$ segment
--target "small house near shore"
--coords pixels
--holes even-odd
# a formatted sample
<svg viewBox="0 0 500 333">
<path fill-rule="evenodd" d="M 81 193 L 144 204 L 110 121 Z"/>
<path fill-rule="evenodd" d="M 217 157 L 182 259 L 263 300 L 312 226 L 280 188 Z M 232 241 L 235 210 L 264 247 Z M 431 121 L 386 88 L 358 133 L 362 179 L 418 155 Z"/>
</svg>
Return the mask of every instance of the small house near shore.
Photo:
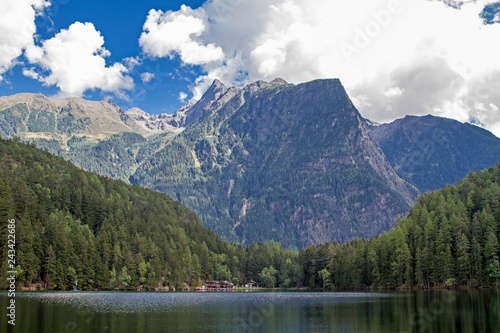
<svg viewBox="0 0 500 333">
<path fill-rule="evenodd" d="M 245 288 L 259 288 L 259 286 L 255 281 L 251 280 L 250 279 L 250 283 L 249 281 L 246 285 L 245 283 Z"/>
<path fill-rule="evenodd" d="M 204 286 L 206 291 L 230 291 L 234 290 L 234 284 L 227 281 L 206 281 L 205 285 Z"/>
</svg>

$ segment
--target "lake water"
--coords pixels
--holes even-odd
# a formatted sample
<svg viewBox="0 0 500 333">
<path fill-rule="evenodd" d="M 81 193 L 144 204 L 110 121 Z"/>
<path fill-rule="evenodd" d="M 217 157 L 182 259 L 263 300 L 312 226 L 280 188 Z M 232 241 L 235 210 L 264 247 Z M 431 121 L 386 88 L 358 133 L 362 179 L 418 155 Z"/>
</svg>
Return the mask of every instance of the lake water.
<svg viewBox="0 0 500 333">
<path fill-rule="evenodd" d="M 0 321 L 0 332 L 124 332 L 344 332 L 500 332 L 500 292 L 488 290 L 465 292 L 446 291 L 436 292 L 345 292 L 341 293 L 301 292 L 155 293 L 111 292 L 16 292 L 16 327 L 8 325 L 6 316 L 9 299 L 5 292 L 0 293 L 1 316 Z"/>
</svg>

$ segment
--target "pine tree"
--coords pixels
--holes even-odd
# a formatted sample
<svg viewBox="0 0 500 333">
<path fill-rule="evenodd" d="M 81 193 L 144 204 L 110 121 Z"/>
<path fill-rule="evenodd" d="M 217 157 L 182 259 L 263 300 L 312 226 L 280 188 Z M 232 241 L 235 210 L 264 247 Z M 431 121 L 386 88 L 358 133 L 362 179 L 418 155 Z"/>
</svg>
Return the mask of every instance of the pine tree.
<svg viewBox="0 0 500 333">
<path fill-rule="evenodd" d="M 415 281 L 418 286 L 423 286 L 424 284 L 424 278 L 423 265 L 422 252 L 419 247 L 417 250 L 415 261 Z"/>
<path fill-rule="evenodd" d="M 457 256 L 458 254 L 457 263 L 457 277 L 460 284 L 469 284 L 470 273 L 471 269 L 470 268 L 470 250 L 471 246 L 469 241 L 465 234 L 462 234 L 459 239 L 457 246 Z"/>
<path fill-rule="evenodd" d="M 377 286 L 380 282 L 381 276 L 380 269 L 380 265 L 378 256 L 376 252 L 372 247 L 368 251 L 368 262 L 370 266 L 370 279 L 372 284 Z"/>
<path fill-rule="evenodd" d="M 492 262 L 492 261 L 496 259 L 498 260 L 498 255 L 499 245 L 497 237 L 493 231 L 490 231 L 487 237 L 487 240 L 484 249 L 484 254 L 488 264 Z"/>
</svg>

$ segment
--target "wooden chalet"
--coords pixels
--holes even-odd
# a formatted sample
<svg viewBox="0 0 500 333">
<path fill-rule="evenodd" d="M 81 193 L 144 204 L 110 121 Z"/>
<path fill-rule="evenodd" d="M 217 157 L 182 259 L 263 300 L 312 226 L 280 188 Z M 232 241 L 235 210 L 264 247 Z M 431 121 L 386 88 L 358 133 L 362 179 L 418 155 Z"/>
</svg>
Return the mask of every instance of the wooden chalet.
<svg viewBox="0 0 500 333">
<path fill-rule="evenodd" d="M 255 281 L 251 280 L 250 279 L 250 283 L 249 281 L 246 285 L 245 283 L 245 288 L 259 288 L 259 286 Z"/>
<path fill-rule="evenodd" d="M 206 281 L 205 285 L 204 286 L 206 291 L 230 291 L 234 290 L 234 284 L 227 281 Z"/>
</svg>

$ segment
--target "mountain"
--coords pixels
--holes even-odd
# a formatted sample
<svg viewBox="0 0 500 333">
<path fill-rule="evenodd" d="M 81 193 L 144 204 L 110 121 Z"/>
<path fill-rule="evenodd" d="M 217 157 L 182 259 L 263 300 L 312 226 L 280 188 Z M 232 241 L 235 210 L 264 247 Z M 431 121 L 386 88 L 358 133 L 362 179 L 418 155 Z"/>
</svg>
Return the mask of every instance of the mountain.
<svg viewBox="0 0 500 333">
<path fill-rule="evenodd" d="M 184 114 L 185 108 L 191 108 L 190 103 L 173 115 L 150 115 L 136 107 L 126 111 L 108 100 L 94 101 L 89 101 L 79 98 L 69 98 L 61 100 L 48 98 L 40 94 L 30 94 L 26 93 L 10 96 L 0 97 L 0 137 L 9 138 L 15 135 L 26 141 L 34 142 L 40 149 L 45 149 L 54 154 L 60 155 L 87 170 L 93 171 L 126 181 L 137 167 L 137 157 L 139 158 L 155 147 L 161 147 L 163 140 L 183 130 L 177 121 L 180 113 L 184 120 L 181 125 L 191 121 L 189 114 Z M 147 144 L 147 148 L 140 150 Z"/>
<path fill-rule="evenodd" d="M 64 138 L 68 139 L 73 135 L 84 136 L 91 136 L 97 139 L 101 139 L 120 132 L 137 132 L 143 134 L 149 134 L 153 131 L 142 125 L 146 121 L 135 121 L 122 109 L 113 103 L 106 100 L 97 102 L 89 101 L 79 98 L 69 98 L 62 100 L 48 98 L 40 94 L 19 94 L 0 98 L 0 132 L 3 137 L 24 134 L 26 138 L 59 138 L 64 144 Z M 133 109 L 131 115 L 135 114 Z"/>
<path fill-rule="evenodd" d="M 247 243 L 255 241 L 274 240 L 295 248 L 327 241 L 346 241 L 360 237 L 370 237 L 393 227 L 395 216 L 407 212 L 418 195 L 417 190 L 399 177 L 371 138 L 366 123 L 352 104 L 339 80 L 319 80 L 297 85 L 277 79 L 271 82 L 258 81 L 243 88 L 228 88 L 216 80 L 199 101 L 189 103 L 172 115 L 152 116 L 136 108 L 125 111 L 109 101 L 91 102 L 76 98 L 54 100 L 41 95 L 23 94 L 0 98 L 0 124 L 2 136 L 17 135 L 24 140 L 32 139 L 37 146 L 68 159 L 85 169 L 162 192 L 183 203 L 198 214 L 203 222 L 228 241 Z"/>
<path fill-rule="evenodd" d="M 227 280 L 240 284 L 253 280 L 270 287 L 307 287 L 312 289 L 357 290 L 373 287 L 389 288 L 406 287 L 438 288 L 461 286 L 469 288 L 498 287 L 500 276 L 499 254 L 500 222 L 500 165 L 478 173 L 472 173 L 456 185 L 421 195 L 407 216 L 389 232 L 368 240 L 363 239 L 343 244 L 331 242 L 304 248 L 299 251 L 285 250 L 277 242 L 253 243 L 248 246 L 223 242 L 210 230 L 202 225 L 194 213 L 166 195 L 87 172 L 60 158 L 15 140 L 0 140 L 0 236 L 5 240 L 15 222 L 16 255 L 15 264 L 17 288 L 73 289 L 75 279 L 81 289 L 177 290 L 201 284 L 208 279 Z M 7 271 L 15 269 L 7 266 L 13 262 L 5 260 L 0 263 L 0 290 L 8 289 Z M 8 241 L 0 241 L 0 252 L 7 258 L 11 251 Z"/>
<path fill-rule="evenodd" d="M 446 184 L 454 184 L 472 171 L 482 170 L 500 162 L 500 139 L 488 131 L 474 125 L 461 123 L 454 120 L 429 115 L 424 117 L 408 116 L 388 124 L 379 124 L 371 123 L 370 128 L 374 141 L 378 144 L 393 167 L 402 178 L 413 184 L 422 192 L 441 188 Z"/>
<path fill-rule="evenodd" d="M 212 228 L 226 240 L 248 243 L 260 240 L 276 240 L 290 248 L 336 240 L 344 242 L 359 237 L 370 237 L 393 227 L 395 215 L 407 212 L 417 195 L 417 190 L 401 179 L 394 171 L 370 136 L 367 126 L 349 99 L 339 80 L 319 80 L 297 85 L 278 79 L 271 82 L 256 82 L 241 89 L 225 87 L 217 80 L 200 101 L 209 100 L 211 105 L 203 108 L 199 119 L 166 143 L 165 147 L 140 164 L 130 179 L 132 183 L 154 189 L 167 194 L 185 204 L 199 215 L 204 224 Z"/>
<path fill-rule="evenodd" d="M 11 96 L 0 97 L 0 136 L 9 137 L 16 135 L 26 139 L 50 139 L 58 141 L 63 148 L 67 148 L 67 141 L 74 136 L 80 138 L 84 137 L 88 140 L 98 141 L 123 132 L 131 132 L 147 136 L 163 133 L 181 131 L 175 119 L 176 115 L 150 115 L 136 107 L 126 111 L 108 100 L 94 101 L 89 101 L 79 98 L 68 98 L 60 100 L 46 97 L 41 94 L 32 94 L 24 93 Z M 188 116 L 184 123 L 192 119 Z M 182 113 L 183 109 L 177 112 Z"/>
</svg>

